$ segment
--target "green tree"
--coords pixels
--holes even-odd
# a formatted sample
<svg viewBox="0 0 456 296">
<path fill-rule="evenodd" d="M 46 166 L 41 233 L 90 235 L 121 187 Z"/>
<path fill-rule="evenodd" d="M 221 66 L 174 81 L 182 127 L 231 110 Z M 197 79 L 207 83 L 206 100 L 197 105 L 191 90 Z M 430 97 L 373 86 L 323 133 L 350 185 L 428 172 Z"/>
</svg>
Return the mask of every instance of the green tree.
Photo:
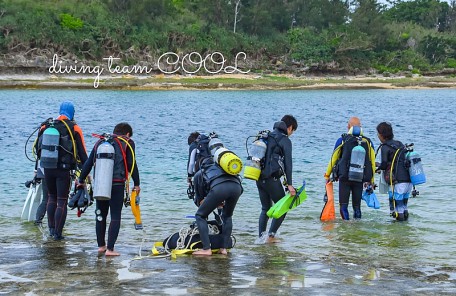
<svg viewBox="0 0 456 296">
<path fill-rule="evenodd" d="M 396 22 L 414 22 L 426 28 L 444 31 L 448 22 L 447 18 L 449 17 L 449 7 L 447 2 L 441 2 L 437 0 L 424 0 L 404 1 L 400 0 L 395 3 L 395 5 L 386 11 L 385 14 L 387 18 Z"/>
</svg>

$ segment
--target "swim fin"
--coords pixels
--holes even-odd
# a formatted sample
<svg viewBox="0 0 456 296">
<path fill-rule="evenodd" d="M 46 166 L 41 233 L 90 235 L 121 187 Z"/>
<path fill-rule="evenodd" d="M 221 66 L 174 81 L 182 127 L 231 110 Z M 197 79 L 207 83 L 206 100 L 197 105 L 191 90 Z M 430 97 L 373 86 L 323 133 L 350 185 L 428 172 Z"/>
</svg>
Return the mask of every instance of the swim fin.
<svg viewBox="0 0 456 296">
<path fill-rule="evenodd" d="M 373 192 L 372 187 L 368 188 L 363 190 L 362 199 L 366 202 L 367 206 L 375 209 L 379 209 L 380 208 L 380 204 L 377 198 L 375 193 Z"/>
<path fill-rule="evenodd" d="M 295 208 L 308 198 L 305 189 L 305 181 L 303 181 L 303 185 L 298 187 L 297 191 L 295 196 L 290 196 L 290 193 L 288 193 L 270 208 L 267 213 L 268 217 L 277 219 L 279 218 L 290 210 Z"/>
<path fill-rule="evenodd" d="M 75 209 L 73 208 L 79 207 L 79 201 L 83 195 L 84 192 L 82 188 L 77 190 L 71 194 L 71 197 L 68 203 L 68 207 L 70 207 L 70 209 Z"/>
<path fill-rule="evenodd" d="M 333 186 L 333 182 L 327 182 L 326 185 L 325 204 L 323 208 L 320 216 L 320 220 L 323 221 L 331 221 L 335 220 L 335 214 L 334 197 Z"/>
<path fill-rule="evenodd" d="M 143 228 L 141 218 L 140 208 L 139 203 L 139 197 L 136 190 L 133 190 L 131 194 L 130 200 L 130 204 L 132 212 L 135 218 L 135 223 L 134 225 L 136 230 L 144 229 Z"/>
<path fill-rule="evenodd" d="M 27 221 L 35 221 L 36 217 L 36 213 L 39 206 L 41 202 L 42 197 L 42 193 L 41 182 L 39 179 L 34 179 L 30 184 L 29 191 L 25 201 L 21 215 L 21 219 Z"/>
</svg>

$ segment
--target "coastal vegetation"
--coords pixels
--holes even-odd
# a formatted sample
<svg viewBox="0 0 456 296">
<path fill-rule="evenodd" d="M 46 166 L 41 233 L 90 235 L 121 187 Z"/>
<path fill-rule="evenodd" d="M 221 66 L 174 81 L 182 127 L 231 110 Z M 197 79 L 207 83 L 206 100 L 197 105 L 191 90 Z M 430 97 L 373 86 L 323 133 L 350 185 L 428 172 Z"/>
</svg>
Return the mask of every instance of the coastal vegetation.
<svg viewBox="0 0 456 296">
<path fill-rule="evenodd" d="M 456 1 L 423 0 L 379 2 L 372 0 L 159 0 L 0 0 L 0 66 L 7 67 L 23 66 L 40 67 L 57 53 L 64 60 L 76 60 L 89 65 L 95 65 L 105 57 L 112 56 L 119 58 L 118 63 L 129 65 L 155 62 L 163 53 L 172 52 L 182 56 L 191 52 L 197 52 L 204 56 L 218 51 L 231 60 L 240 52 L 245 52 L 248 58 L 242 66 L 254 72 L 270 74 L 291 73 L 298 76 L 311 73 L 318 74 L 335 74 L 382 73 L 386 76 L 399 72 L 409 75 L 418 74 L 431 75 L 437 73 L 456 75 Z"/>
</svg>

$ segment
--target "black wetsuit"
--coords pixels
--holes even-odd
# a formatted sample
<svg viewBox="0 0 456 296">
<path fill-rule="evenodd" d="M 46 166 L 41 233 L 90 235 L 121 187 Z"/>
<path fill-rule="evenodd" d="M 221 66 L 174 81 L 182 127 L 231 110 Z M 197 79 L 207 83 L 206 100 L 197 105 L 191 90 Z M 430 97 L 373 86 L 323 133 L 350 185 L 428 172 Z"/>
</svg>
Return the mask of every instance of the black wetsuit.
<svg viewBox="0 0 456 296">
<path fill-rule="evenodd" d="M 121 221 L 121 214 L 124 198 L 125 180 L 118 179 L 113 176 L 113 180 L 110 200 L 96 200 L 96 208 L 101 212 L 96 218 L 96 231 L 98 248 L 99 247 L 107 246 L 108 250 L 112 251 L 116 242 L 119 233 Z M 96 149 L 99 143 L 96 143 L 88 159 L 84 164 L 79 179 L 81 184 L 90 172 L 95 162 L 96 153 Z M 131 170 L 133 161 L 133 157 L 130 148 L 126 146 L 122 148 L 125 152 L 128 169 L 129 173 Z M 131 177 L 134 182 L 134 186 L 140 186 L 139 170 L 136 161 Z M 126 170 L 122 160 L 118 162 L 115 162 L 114 171 L 121 172 Z M 107 217 L 109 210 L 111 219 L 108 231 L 108 244 L 105 240 L 107 223 Z M 133 151 L 135 151 L 135 144 L 130 138 L 128 141 Z M 118 145 L 117 141 L 113 141 L 112 145 L 116 148 L 116 155 L 118 152 Z M 124 143 L 121 139 L 120 143 Z M 98 217 L 102 217 L 99 221 Z"/>
<path fill-rule="evenodd" d="M 285 175 L 287 184 L 292 185 L 292 144 L 287 135 L 287 127 L 285 123 L 281 121 L 274 123 L 274 130 L 269 134 L 266 154 L 265 159 L 265 165 L 258 181 L 256 182 L 262 207 L 259 219 L 259 236 L 266 231 L 268 220 L 267 211 L 271 208 L 273 204 L 279 201 L 285 195 L 285 191 L 280 179 L 281 175 Z M 273 219 L 268 233 L 271 237 L 275 235 L 285 218 L 286 214 L 277 219 Z M 280 169 L 279 162 L 283 162 L 283 167 Z"/>
<path fill-rule="evenodd" d="M 76 169 L 77 164 L 74 156 L 65 149 L 59 149 L 59 155 L 58 168 L 44 168 L 45 180 L 48 191 L 47 214 L 50 233 L 56 240 L 62 239 L 62 232 L 65 224 L 67 213 L 67 205 L 71 182 L 70 171 Z M 64 119 L 70 128 L 71 129 L 76 146 L 76 152 L 81 163 L 83 163 L 87 160 L 87 156 L 83 140 L 80 129 L 74 122 Z M 70 143 L 71 140 L 67 128 L 60 122 L 56 121 L 55 126 L 59 131 L 62 138 L 63 135 L 66 139 L 65 143 Z M 62 139 L 60 145 L 62 146 L 66 146 L 66 144 L 62 144 Z M 63 118 L 60 117 L 57 119 L 61 120 Z M 75 131 L 76 127 L 78 131 Z"/>
<path fill-rule="evenodd" d="M 223 247 L 228 248 L 230 244 L 230 238 L 232 231 L 232 216 L 238 200 L 243 191 L 239 178 L 225 173 L 217 164 L 212 163 L 207 165 L 203 165 L 202 169 L 197 172 L 194 177 L 195 193 L 197 199 L 205 199 L 200 205 L 195 215 L 196 222 L 204 250 L 211 249 L 209 236 L 207 219 L 208 215 L 224 202 L 222 213 L 222 219 L 223 223 L 222 227 Z"/>
<path fill-rule="evenodd" d="M 371 140 L 369 138 L 362 136 L 366 140 L 361 143 L 366 152 L 364 173 L 362 182 L 354 181 L 350 181 L 348 176 L 349 174 L 350 158 L 352 149 L 358 145 L 356 138 L 350 134 L 345 134 L 337 140 L 335 147 L 342 145 L 341 154 L 337 168 L 337 173 L 339 180 L 339 200 L 341 217 L 345 220 L 349 220 L 348 203 L 349 205 L 350 193 L 352 196 L 352 206 L 354 213 L 354 219 L 361 219 L 362 214 L 361 209 L 361 203 L 363 188 L 363 182 L 370 182 L 373 174 L 372 167 L 370 163 L 371 160 L 369 156 L 370 149 L 368 143 L 373 147 Z"/>
</svg>

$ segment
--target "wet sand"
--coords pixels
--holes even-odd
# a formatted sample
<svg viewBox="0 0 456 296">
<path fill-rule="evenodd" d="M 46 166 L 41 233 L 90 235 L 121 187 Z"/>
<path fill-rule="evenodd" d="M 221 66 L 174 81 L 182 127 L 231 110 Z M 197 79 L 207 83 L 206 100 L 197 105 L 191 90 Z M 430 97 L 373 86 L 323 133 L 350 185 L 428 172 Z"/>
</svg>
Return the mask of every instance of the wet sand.
<svg viewBox="0 0 456 296">
<path fill-rule="evenodd" d="M 209 257 L 182 255 L 174 259 L 146 257 L 150 252 L 150 242 L 144 244 L 143 257 L 138 256 L 140 245 L 119 244 L 120 257 L 98 256 L 94 243 L 91 239 L 70 235 L 66 240 L 57 242 L 50 240 L 31 224 L 24 224 L 30 236 L 21 238 L 17 237 L 4 240 L 1 244 L 0 255 L 3 259 L 1 263 L 0 286 L 2 293 L 11 294 L 36 295 L 50 294 L 67 295 L 84 294 L 103 295 L 219 295 L 222 291 L 226 295 L 300 295 L 304 293 L 312 295 L 340 295 L 341 291 L 353 295 L 365 295 L 368 289 L 374 291 L 373 295 L 385 290 L 392 294 L 407 295 L 434 295 L 437 291 L 444 294 L 455 292 L 450 283 L 440 283 L 439 279 L 428 279 L 423 283 L 424 275 L 407 268 L 389 269 L 386 263 L 384 267 L 374 267 L 367 264 L 347 263 L 336 254 L 332 257 L 321 258 L 305 252 L 305 248 L 294 252 L 287 251 L 279 244 L 268 245 L 240 244 L 233 249 L 228 256 L 216 255 Z"/>
</svg>

